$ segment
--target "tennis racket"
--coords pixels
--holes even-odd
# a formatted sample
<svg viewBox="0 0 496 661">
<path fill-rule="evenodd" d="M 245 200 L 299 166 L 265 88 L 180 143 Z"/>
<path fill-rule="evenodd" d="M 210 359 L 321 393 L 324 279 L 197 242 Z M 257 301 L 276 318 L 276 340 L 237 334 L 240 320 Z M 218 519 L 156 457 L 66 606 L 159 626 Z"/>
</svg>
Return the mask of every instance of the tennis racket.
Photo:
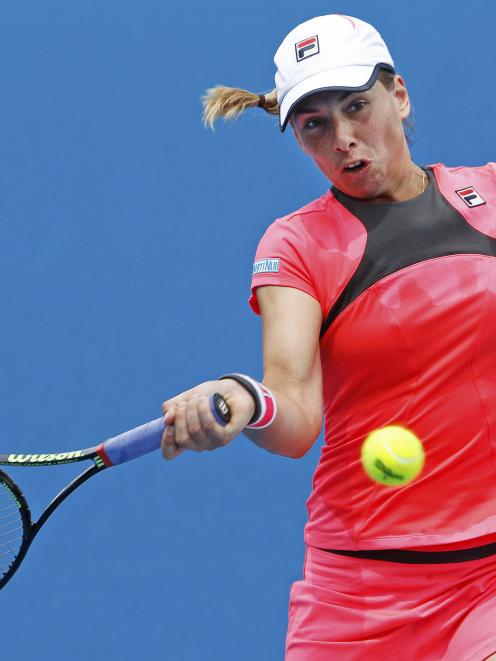
<svg viewBox="0 0 496 661">
<path fill-rule="evenodd" d="M 21 490 L 7 474 L 0 469 L 0 589 L 4 587 L 18 569 L 34 538 L 47 520 L 63 501 L 81 485 L 94 475 L 108 468 L 134 459 L 159 448 L 164 429 L 163 418 L 159 418 L 109 439 L 97 446 L 68 452 L 33 454 L 0 454 L 0 465 L 19 466 L 51 466 L 89 460 L 93 463 L 55 496 L 37 521 L 33 522 L 28 504 Z M 210 397 L 210 408 L 217 422 L 224 426 L 230 421 L 231 416 L 229 407 L 223 398 L 217 393 Z"/>
</svg>

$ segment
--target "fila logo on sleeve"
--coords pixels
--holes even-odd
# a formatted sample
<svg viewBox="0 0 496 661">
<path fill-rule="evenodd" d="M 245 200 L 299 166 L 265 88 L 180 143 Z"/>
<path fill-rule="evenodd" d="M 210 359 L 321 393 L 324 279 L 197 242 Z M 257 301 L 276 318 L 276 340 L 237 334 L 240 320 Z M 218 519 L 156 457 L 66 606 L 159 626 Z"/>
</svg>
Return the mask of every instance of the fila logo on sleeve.
<svg viewBox="0 0 496 661">
<path fill-rule="evenodd" d="M 313 36 L 300 41 L 295 44 L 296 56 L 297 63 L 301 61 L 319 53 L 320 52 L 319 45 L 318 36 Z"/>
<path fill-rule="evenodd" d="M 471 208 L 486 204 L 485 200 L 481 196 L 471 185 L 467 187 L 456 191 L 459 196 L 466 204 L 467 206 Z"/>
</svg>

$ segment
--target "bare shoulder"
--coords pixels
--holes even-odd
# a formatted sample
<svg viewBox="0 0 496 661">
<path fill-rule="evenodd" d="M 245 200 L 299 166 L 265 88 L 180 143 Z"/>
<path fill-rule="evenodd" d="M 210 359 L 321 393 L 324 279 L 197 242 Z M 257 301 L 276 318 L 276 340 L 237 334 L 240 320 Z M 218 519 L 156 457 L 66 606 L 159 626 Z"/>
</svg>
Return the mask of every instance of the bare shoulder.
<svg viewBox="0 0 496 661">
<path fill-rule="evenodd" d="M 299 306 L 303 307 L 311 316 L 317 318 L 319 325 L 322 321 L 322 311 L 319 302 L 311 295 L 297 288 L 288 286 L 261 286 L 257 288 L 257 295 L 259 302 L 262 316 L 269 316 L 285 314 L 290 314 L 298 312 Z"/>
</svg>

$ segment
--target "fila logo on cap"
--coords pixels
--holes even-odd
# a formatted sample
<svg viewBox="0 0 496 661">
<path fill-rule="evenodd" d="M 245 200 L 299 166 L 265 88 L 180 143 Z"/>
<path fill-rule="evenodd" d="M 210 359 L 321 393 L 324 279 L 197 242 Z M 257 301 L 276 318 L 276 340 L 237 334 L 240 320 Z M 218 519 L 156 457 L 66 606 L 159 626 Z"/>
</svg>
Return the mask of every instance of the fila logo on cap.
<svg viewBox="0 0 496 661">
<path fill-rule="evenodd" d="M 319 45 L 318 36 L 312 36 L 296 43 L 295 46 L 296 53 L 296 57 L 297 63 L 320 52 Z"/>
<path fill-rule="evenodd" d="M 455 191 L 464 202 L 465 202 L 467 206 L 471 208 L 482 205 L 486 204 L 485 200 L 481 197 L 479 193 L 471 186 Z"/>
</svg>

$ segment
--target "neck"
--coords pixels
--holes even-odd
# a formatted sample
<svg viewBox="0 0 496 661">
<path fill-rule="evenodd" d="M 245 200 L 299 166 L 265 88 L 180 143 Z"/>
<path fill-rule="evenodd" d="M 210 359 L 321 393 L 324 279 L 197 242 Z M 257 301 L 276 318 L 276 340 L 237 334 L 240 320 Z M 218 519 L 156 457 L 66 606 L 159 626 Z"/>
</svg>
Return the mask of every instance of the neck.
<svg viewBox="0 0 496 661">
<path fill-rule="evenodd" d="M 417 165 L 413 161 L 409 160 L 398 176 L 384 196 L 377 197 L 374 201 L 381 202 L 401 202 L 416 198 L 424 192 L 428 183 L 428 178 L 426 173 Z"/>
<path fill-rule="evenodd" d="M 397 201 L 403 201 L 415 198 L 422 194 L 425 191 L 428 181 L 427 175 L 422 168 L 411 161 L 409 165 L 408 173 L 402 182 L 399 188 Z"/>
</svg>

